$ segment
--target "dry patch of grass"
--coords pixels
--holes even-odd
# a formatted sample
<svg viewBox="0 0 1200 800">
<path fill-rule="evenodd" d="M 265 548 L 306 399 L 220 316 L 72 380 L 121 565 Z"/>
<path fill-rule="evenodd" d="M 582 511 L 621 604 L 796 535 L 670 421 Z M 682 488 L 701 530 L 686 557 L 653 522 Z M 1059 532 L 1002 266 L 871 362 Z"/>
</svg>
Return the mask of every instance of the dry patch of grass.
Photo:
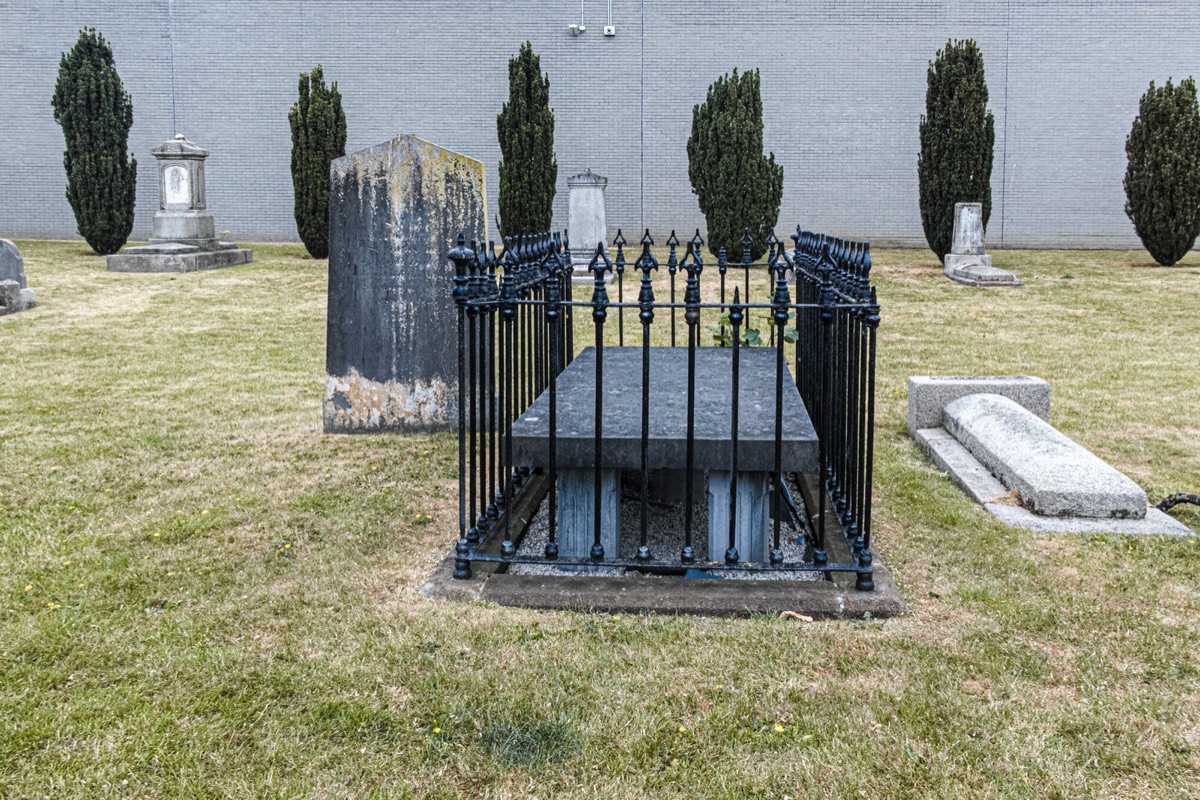
<svg viewBox="0 0 1200 800">
<path fill-rule="evenodd" d="M 995 260 L 1027 281 L 1021 289 L 987 292 L 949 284 L 927 252 L 885 251 L 874 254 L 882 305 L 876 492 L 878 545 L 911 604 L 909 617 L 814 624 L 768 617 L 743 620 L 578 615 L 428 601 L 416 592 L 425 575 L 449 548 L 457 518 L 454 437 L 327 437 L 320 432 L 326 269 L 295 246 L 258 246 L 254 265 L 180 276 L 109 274 L 76 243 L 21 242 L 39 308 L 0 321 L 0 781 L 4 796 L 291 797 L 1197 797 L 1200 717 L 1200 546 L 1184 540 L 1041 536 L 1000 526 L 927 464 L 905 434 L 905 380 L 909 374 L 1031 373 L 1053 383 L 1055 424 L 1143 484 L 1152 498 L 1200 486 L 1199 377 L 1200 261 L 1194 253 L 1176 270 L 1150 269 L 1140 252 L 998 252 Z M 1200 529 L 1200 513 L 1180 506 L 1177 517 Z M 629 313 L 625 341 L 639 334 Z"/>
</svg>

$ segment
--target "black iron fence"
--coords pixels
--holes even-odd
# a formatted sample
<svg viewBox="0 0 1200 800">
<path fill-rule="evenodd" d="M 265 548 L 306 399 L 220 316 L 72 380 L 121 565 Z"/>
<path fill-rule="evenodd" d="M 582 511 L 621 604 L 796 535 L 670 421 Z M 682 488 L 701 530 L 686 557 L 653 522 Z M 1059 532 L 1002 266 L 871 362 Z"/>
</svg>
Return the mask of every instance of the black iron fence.
<svg viewBox="0 0 1200 800">
<path fill-rule="evenodd" d="M 699 570 L 854 572 L 859 590 L 872 590 L 871 524 L 876 334 L 880 319 L 868 245 L 796 229 L 789 248 L 772 234 L 766 242 L 766 261 L 751 260 L 752 240 L 745 236 L 739 260 L 720 253 L 714 269 L 704 262 L 699 232 L 684 244 L 672 233 L 665 263 L 658 262 L 648 232 L 633 256 L 620 232 L 613 243 L 615 259 L 601 246 L 587 267 L 589 283 L 579 288 L 565 238 L 549 233 L 506 241 L 503 252 L 460 238 L 448 255 L 456 267 L 454 295 L 459 311 L 460 532 L 455 551 L 455 578 L 470 578 L 472 562 L 547 563 L 576 567 L 615 566 L 667 573 Z M 654 552 L 647 534 L 651 473 L 670 465 L 683 486 L 684 516 L 673 552 Z M 728 481 L 728 541 L 722 553 L 709 529 L 707 559 L 698 558 L 693 509 L 698 476 L 718 470 Z M 604 518 L 611 488 L 604 473 L 623 470 L 640 482 L 636 555 L 622 559 L 605 529 L 617 521 Z M 764 557 L 748 559 L 758 529 L 739 531 L 739 481 L 763 480 L 769 509 Z M 786 559 L 781 544 L 781 519 L 795 511 L 789 484 L 804 491 L 807 528 L 804 556 Z M 537 553 L 518 546 L 523 525 L 541 497 L 545 496 L 548 533 Z M 590 530 L 560 530 L 560 478 L 572 475 L 571 509 L 590 511 Z M 590 502 L 578 492 L 580 474 L 591 476 Z M 636 280 L 637 297 L 626 298 L 626 281 Z M 576 333 L 587 348 L 577 364 Z M 587 299 L 574 299 L 573 289 L 586 289 Z M 563 424 L 564 403 L 572 424 Z"/>
</svg>

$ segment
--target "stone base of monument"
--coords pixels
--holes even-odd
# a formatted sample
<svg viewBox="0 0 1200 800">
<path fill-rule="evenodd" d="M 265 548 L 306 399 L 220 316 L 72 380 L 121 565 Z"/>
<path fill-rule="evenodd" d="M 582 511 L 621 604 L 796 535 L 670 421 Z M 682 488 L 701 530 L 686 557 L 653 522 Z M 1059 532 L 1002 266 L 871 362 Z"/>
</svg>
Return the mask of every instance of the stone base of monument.
<svg viewBox="0 0 1200 800">
<path fill-rule="evenodd" d="M 693 614 L 719 616 L 745 616 L 789 611 L 816 618 L 885 618 L 905 613 L 905 605 L 895 582 L 876 549 L 873 566 L 874 591 L 855 590 L 856 573 L 794 573 L 794 579 L 772 579 L 779 575 L 741 576 L 746 579 L 696 579 L 691 571 L 681 575 L 649 574 L 606 567 L 572 572 L 563 569 L 534 571 L 517 569 L 517 565 L 491 562 L 474 562 L 471 579 L 454 580 L 454 557 L 452 553 L 435 568 L 420 591 L 424 597 L 455 601 L 483 601 L 509 606 L 614 613 Z M 513 510 L 513 538 L 521 552 L 539 515 L 544 516 L 548 476 L 537 473 L 519 496 Z M 851 558 L 844 539 L 831 525 L 825 530 L 830 561 L 841 562 Z M 679 524 L 673 525 L 668 536 L 678 545 Z M 635 513 L 626 526 L 637 528 Z M 811 492 L 813 480 L 805 484 Z"/>
<path fill-rule="evenodd" d="M 213 242 L 211 249 L 198 245 L 180 242 L 154 242 L 142 246 L 128 247 L 121 253 L 107 256 L 107 271 L 144 273 L 157 272 L 178 273 L 214 269 L 252 262 L 252 250 L 228 242 Z"/>
<path fill-rule="evenodd" d="M 1043 404 L 1041 391 L 1016 391 L 1013 398 L 986 392 L 962 395 L 945 404 L 936 427 L 914 427 L 914 395 L 920 404 L 922 392 L 913 393 L 910 381 L 910 433 L 934 464 L 990 513 L 1009 525 L 1050 533 L 1091 533 L 1193 535 L 1191 529 L 1148 504 L 1146 494 L 1136 483 L 1049 425 L 1042 415 L 1048 416 L 1048 385 Z M 928 407 L 915 413 L 928 423 Z M 966 385 L 968 378 L 951 378 L 955 382 Z M 982 379 L 996 383 L 1005 379 Z"/>
<path fill-rule="evenodd" d="M 574 286 L 589 285 L 595 285 L 595 276 L 588 268 L 592 258 L 595 254 L 594 250 L 587 258 L 573 250 L 572 257 L 572 270 L 571 281 Z M 605 284 L 612 284 L 615 280 L 615 273 L 610 270 L 605 275 Z"/>
<path fill-rule="evenodd" d="M 14 313 L 34 307 L 36 304 L 34 292 L 30 289 L 24 288 L 15 280 L 2 280 L 0 284 L 0 316 Z"/>
<path fill-rule="evenodd" d="M 960 255 L 951 253 L 944 256 L 944 272 L 947 277 L 957 282 L 972 286 L 987 287 L 1020 286 L 1020 282 L 1015 274 L 1009 271 L 992 266 L 992 257 L 988 255 Z"/>
</svg>

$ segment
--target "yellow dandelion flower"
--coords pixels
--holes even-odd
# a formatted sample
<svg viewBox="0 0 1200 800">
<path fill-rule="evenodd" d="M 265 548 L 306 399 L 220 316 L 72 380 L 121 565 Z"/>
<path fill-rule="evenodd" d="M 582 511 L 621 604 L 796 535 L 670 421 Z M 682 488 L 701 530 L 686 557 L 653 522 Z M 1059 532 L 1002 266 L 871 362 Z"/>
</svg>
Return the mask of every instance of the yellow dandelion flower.
<svg viewBox="0 0 1200 800">
<path fill-rule="evenodd" d="M 290 544 L 292 543 L 288 543 L 284 545 L 284 549 L 290 549 L 292 545 Z"/>
<path fill-rule="evenodd" d="M 683 726 L 679 726 L 677 730 L 679 734 L 683 734 L 687 732 L 687 729 Z"/>
<path fill-rule="evenodd" d="M 208 509 L 204 509 L 200 511 L 201 515 L 206 515 L 209 513 Z"/>
<path fill-rule="evenodd" d="M 679 759 L 677 758 L 672 758 L 670 762 L 670 766 L 674 767 L 679 765 L 680 763 Z"/>
<path fill-rule="evenodd" d="M 781 724 L 777 723 L 774 726 L 774 731 L 778 733 L 784 732 L 785 726 Z"/>
<path fill-rule="evenodd" d="M 156 532 L 153 534 L 153 538 L 160 538 L 161 536 L 161 534 L 157 532 Z"/>
<path fill-rule="evenodd" d="M 169 571 L 165 574 L 167 574 L 167 576 L 172 576 L 176 573 L 173 571 Z"/>
<path fill-rule="evenodd" d="M 33 587 L 30 583 L 24 586 L 24 591 L 27 593 L 32 591 Z"/>
<path fill-rule="evenodd" d="M 442 733 L 442 728 L 438 727 L 434 727 L 432 732 L 434 733 L 432 734 L 438 735 Z"/>
</svg>

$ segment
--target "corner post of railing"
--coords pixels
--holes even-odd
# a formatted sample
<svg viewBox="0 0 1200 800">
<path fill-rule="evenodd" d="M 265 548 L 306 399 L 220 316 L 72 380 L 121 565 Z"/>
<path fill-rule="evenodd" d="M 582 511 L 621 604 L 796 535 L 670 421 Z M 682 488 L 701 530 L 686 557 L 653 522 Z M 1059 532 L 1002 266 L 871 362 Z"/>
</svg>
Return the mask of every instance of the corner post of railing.
<svg viewBox="0 0 1200 800">
<path fill-rule="evenodd" d="M 466 368 L 467 352 L 465 316 L 468 288 L 468 265 L 475 253 L 466 247 L 465 235 L 460 232 L 455 245 L 448 254 L 455 266 L 454 286 L 452 296 L 457 308 L 458 370 L 458 408 L 459 438 L 458 457 L 459 491 L 459 535 L 455 549 L 455 566 L 453 577 L 457 579 L 467 579 L 471 577 L 470 557 L 472 544 L 468 541 L 467 529 L 468 489 L 473 484 L 474 476 L 468 476 L 466 468 Z"/>
<path fill-rule="evenodd" d="M 804 303 L 800 286 L 800 239 L 801 229 L 797 225 L 796 232 L 789 236 L 793 242 L 792 266 L 796 282 L 796 304 Z M 795 320 L 796 340 L 794 344 L 794 373 L 793 377 L 798 390 L 801 391 L 801 340 L 802 336 L 800 311 L 798 308 L 795 313 Z"/>
<path fill-rule="evenodd" d="M 552 244 L 552 254 L 556 257 L 550 265 L 545 284 L 546 292 L 546 306 L 545 313 L 548 329 L 549 368 L 548 383 L 548 517 L 548 539 L 544 552 L 548 560 L 556 560 L 559 554 L 557 530 L 557 376 L 561 368 L 560 335 L 562 308 L 561 276 L 563 271 L 562 264 L 557 258 L 557 240 Z"/>
<path fill-rule="evenodd" d="M 514 556 L 516 551 L 512 538 L 512 516 L 516 471 L 513 459 L 512 426 L 517 409 L 517 397 L 519 376 L 514 374 L 517 351 L 515 337 L 518 309 L 516 285 L 517 260 L 512 237 L 506 237 L 505 242 L 504 271 L 500 286 L 501 326 L 503 330 L 504 353 L 501 364 L 500 377 L 503 436 L 503 462 L 500 476 L 503 488 L 504 536 L 501 548 L 501 555 L 506 558 Z"/>
<path fill-rule="evenodd" d="M 775 352 L 774 469 L 772 492 L 772 517 L 773 521 L 772 546 L 769 557 L 770 563 L 775 566 L 783 565 L 783 555 L 781 547 L 781 504 L 784 482 L 782 466 L 783 412 L 786 331 L 791 301 L 789 293 L 786 259 L 781 264 L 777 254 L 782 248 L 772 234 L 772 272 L 775 282 L 772 293 L 772 311 Z"/>
<path fill-rule="evenodd" d="M 856 588 L 864 591 L 874 590 L 871 546 L 872 518 L 873 452 L 875 404 L 875 383 L 876 333 L 880 323 L 880 309 L 875 287 L 871 287 L 866 322 L 868 331 L 867 424 L 866 434 L 865 501 L 862 523 L 863 546 L 859 553 L 859 569 L 856 582 Z"/>
<path fill-rule="evenodd" d="M 487 513 L 489 529 L 494 526 L 500 515 L 504 482 L 500 476 L 502 466 L 501 461 L 499 434 L 499 422 L 502 411 L 501 400 L 503 391 L 499 372 L 503 357 L 503 339 L 498 312 L 499 287 L 497 269 L 498 261 L 494 241 L 489 240 L 484 256 L 486 260 L 486 284 L 489 301 L 485 311 L 486 319 L 486 340 L 485 388 L 487 408 L 486 434 L 488 441 L 488 477 L 487 488 L 488 504 Z"/>
<path fill-rule="evenodd" d="M 595 336 L 595 378 L 594 427 L 593 544 L 590 551 L 590 558 L 594 561 L 603 561 L 605 553 L 602 541 L 603 423 L 603 384 L 604 326 L 610 301 L 606 290 L 606 273 L 613 268 L 602 241 L 588 267 L 595 277 L 591 304 Z"/>
<path fill-rule="evenodd" d="M 835 301 L 832 283 L 833 264 L 830 249 L 830 244 L 827 240 L 823 246 L 818 269 L 820 288 L 820 332 L 818 350 L 819 365 L 818 418 L 815 422 L 818 433 L 819 466 L 818 487 L 818 520 L 813 552 L 814 564 L 823 565 L 827 562 L 825 538 L 827 507 L 827 490 L 831 483 L 831 464 L 830 441 L 833 431 L 832 417 L 833 387 L 833 360 L 831 356 Z"/>
<path fill-rule="evenodd" d="M 732 334 L 731 387 L 731 453 L 728 545 L 724 557 L 726 565 L 735 565 L 739 559 L 739 553 L 736 546 L 737 534 L 737 501 L 739 469 L 739 410 L 740 380 L 740 351 L 741 325 L 743 321 L 743 310 L 740 302 L 739 287 L 735 286 L 732 306 L 729 314 Z"/>
<path fill-rule="evenodd" d="M 649 232 L 643 242 L 643 252 L 634 266 L 642 272 L 638 301 L 639 305 L 639 320 L 642 326 L 641 418 L 640 461 L 639 544 L 636 553 L 637 560 L 645 562 L 651 559 L 648 537 L 649 467 L 648 461 L 650 400 L 650 331 L 654 318 L 654 306 L 655 300 L 651 272 L 659 266 L 650 253 Z"/>
</svg>

